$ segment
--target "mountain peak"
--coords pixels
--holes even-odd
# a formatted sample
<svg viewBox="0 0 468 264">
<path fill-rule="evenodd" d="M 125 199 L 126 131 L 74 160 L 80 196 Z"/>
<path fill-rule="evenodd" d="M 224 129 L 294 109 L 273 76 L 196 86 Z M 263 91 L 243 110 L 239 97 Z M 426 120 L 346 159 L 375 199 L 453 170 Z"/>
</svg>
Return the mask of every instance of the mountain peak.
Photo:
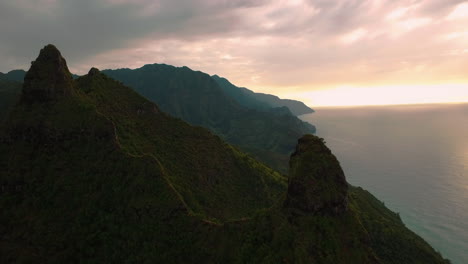
<svg viewBox="0 0 468 264">
<path fill-rule="evenodd" d="M 94 67 L 93 67 L 89 70 L 88 74 L 89 76 L 93 76 L 98 74 L 100 73 L 99 69 L 98 69 Z"/>
<path fill-rule="evenodd" d="M 285 202 L 285 207 L 298 209 L 306 213 L 323 212 L 339 213 L 345 211 L 347 207 L 347 196 L 348 186 L 342 169 L 337 159 L 326 145 L 323 139 L 313 135 L 306 135 L 299 139 L 296 147 L 296 151 L 291 155 L 290 164 L 290 174 L 287 198 Z"/>
<path fill-rule="evenodd" d="M 33 61 L 31 66 L 24 79 L 22 101 L 28 103 L 54 101 L 62 97 L 69 95 L 72 91 L 72 77 L 70 73 L 65 60 L 58 49 L 53 45 L 49 44 L 43 48 L 35 61 Z"/>
<path fill-rule="evenodd" d="M 43 48 L 41 50 L 39 56 L 37 60 L 47 60 L 48 58 L 52 58 L 61 57 L 61 54 L 59 50 L 52 44 L 48 44 Z"/>
</svg>

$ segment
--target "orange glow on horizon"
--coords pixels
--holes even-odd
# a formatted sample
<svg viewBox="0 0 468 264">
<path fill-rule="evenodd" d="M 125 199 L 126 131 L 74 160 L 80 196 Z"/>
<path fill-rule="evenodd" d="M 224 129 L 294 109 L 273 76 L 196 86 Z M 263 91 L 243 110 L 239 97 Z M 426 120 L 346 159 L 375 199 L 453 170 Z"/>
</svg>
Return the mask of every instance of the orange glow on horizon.
<svg viewBox="0 0 468 264">
<path fill-rule="evenodd" d="M 468 84 L 437 84 L 435 85 L 402 85 L 380 86 L 365 87 L 351 86 L 342 86 L 330 89 L 306 91 L 308 92 L 288 93 L 282 94 L 281 98 L 289 98 L 302 101 L 312 107 L 339 106 L 357 106 L 380 105 L 420 104 L 447 103 L 461 103 L 468 102 Z"/>
</svg>

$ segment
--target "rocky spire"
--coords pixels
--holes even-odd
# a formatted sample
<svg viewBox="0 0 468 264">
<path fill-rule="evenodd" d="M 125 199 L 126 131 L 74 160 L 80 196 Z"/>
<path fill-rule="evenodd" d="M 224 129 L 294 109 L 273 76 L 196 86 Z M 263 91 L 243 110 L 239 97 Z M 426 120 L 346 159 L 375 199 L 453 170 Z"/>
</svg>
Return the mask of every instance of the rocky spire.
<svg viewBox="0 0 468 264">
<path fill-rule="evenodd" d="M 65 60 L 57 48 L 53 45 L 50 44 L 42 48 L 38 57 L 32 64 L 24 79 L 23 91 L 22 96 L 22 101 L 28 103 L 54 101 L 68 95 L 72 92 L 72 77 L 69 71 Z"/>
<path fill-rule="evenodd" d="M 299 139 L 296 147 L 296 151 L 291 155 L 290 164 L 290 170 L 288 191 L 285 203 L 285 207 L 298 209 L 306 213 L 325 212 L 337 214 L 346 210 L 347 206 L 347 194 L 348 186 L 343 172 L 337 159 L 326 146 L 322 138 L 311 135 L 306 135 Z"/>
<path fill-rule="evenodd" d="M 98 69 L 94 67 L 93 67 L 89 70 L 88 75 L 90 76 L 94 76 L 100 74 L 100 73 L 99 69 Z"/>
</svg>

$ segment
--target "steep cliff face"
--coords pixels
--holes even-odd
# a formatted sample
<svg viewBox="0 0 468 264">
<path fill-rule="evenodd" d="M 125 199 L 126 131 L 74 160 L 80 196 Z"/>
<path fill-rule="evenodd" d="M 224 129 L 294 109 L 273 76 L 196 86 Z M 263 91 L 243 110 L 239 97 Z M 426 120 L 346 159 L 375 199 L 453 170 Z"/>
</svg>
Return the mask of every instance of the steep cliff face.
<svg viewBox="0 0 468 264">
<path fill-rule="evenodd" d="M 270 108 L 283 107 L 287 107 L 291 113 L 297 116 L 314 112 L 314 110 L 307 106 L 302 102 L 294 100 L 286 99 L 282 99 L 274 95 L 261 93 L 256 93 L 246 88 L 236 86 L 226 79 L 217 75 L 211 77 L 216 81 L 226 94 L 243 106 L 254 109 L 263 110 Z"/>
<path fill-rule="evenodd" d="M 290 164 L 290 170 L 288 191 L 285 203 L 286 207 L 296 208 L 309 213 L 323 211 L 327 212 L 340 213 L 346 210 L 347 206 L 347 196 L 348 186 L 343 172 L 338 161 L 325 144 L 322 138 L 312 135 L 306 135 L 299 139 L 295 152 L 291 155 Z"/>
<path fill-rule="evenodd" d="M 23 102 L 30 103 L 39 102 L 54 101 L 60 98 L 72 94 L 72 76 L 69 71 L 65 60 L 61 55 L 60 51 L 54 45 L 46 45 L 40 52 L 40 54 L 37 59 L 33 61 L 30 69 L 25 76 L 24 81 L 23 91 L 21 99 Z"/>
</svg>

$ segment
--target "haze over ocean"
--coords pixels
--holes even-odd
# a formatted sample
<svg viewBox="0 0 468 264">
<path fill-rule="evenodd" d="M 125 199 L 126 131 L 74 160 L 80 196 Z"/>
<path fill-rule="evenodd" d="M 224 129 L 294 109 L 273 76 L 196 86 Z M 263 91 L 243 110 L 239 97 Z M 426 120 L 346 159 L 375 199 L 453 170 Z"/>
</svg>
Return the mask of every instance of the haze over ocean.
<svg viewBox="0 0 468 264">
<path fill-rule="evenodd" d="M 455 264 L 468 263 L 468 104 L 436 104 L 434 105 L 415 105 L 321 108 L 316 109 L 316 113 L 300 116 L 303 120 L 311 122 L 317 126 L 317 135 L 324 138 L 340 162 L 350 183 L 368 189 L 391 209 L 400 213 L 402 219 L 408 227 L 428 241 L 432 246 Z"/>
</svg>

